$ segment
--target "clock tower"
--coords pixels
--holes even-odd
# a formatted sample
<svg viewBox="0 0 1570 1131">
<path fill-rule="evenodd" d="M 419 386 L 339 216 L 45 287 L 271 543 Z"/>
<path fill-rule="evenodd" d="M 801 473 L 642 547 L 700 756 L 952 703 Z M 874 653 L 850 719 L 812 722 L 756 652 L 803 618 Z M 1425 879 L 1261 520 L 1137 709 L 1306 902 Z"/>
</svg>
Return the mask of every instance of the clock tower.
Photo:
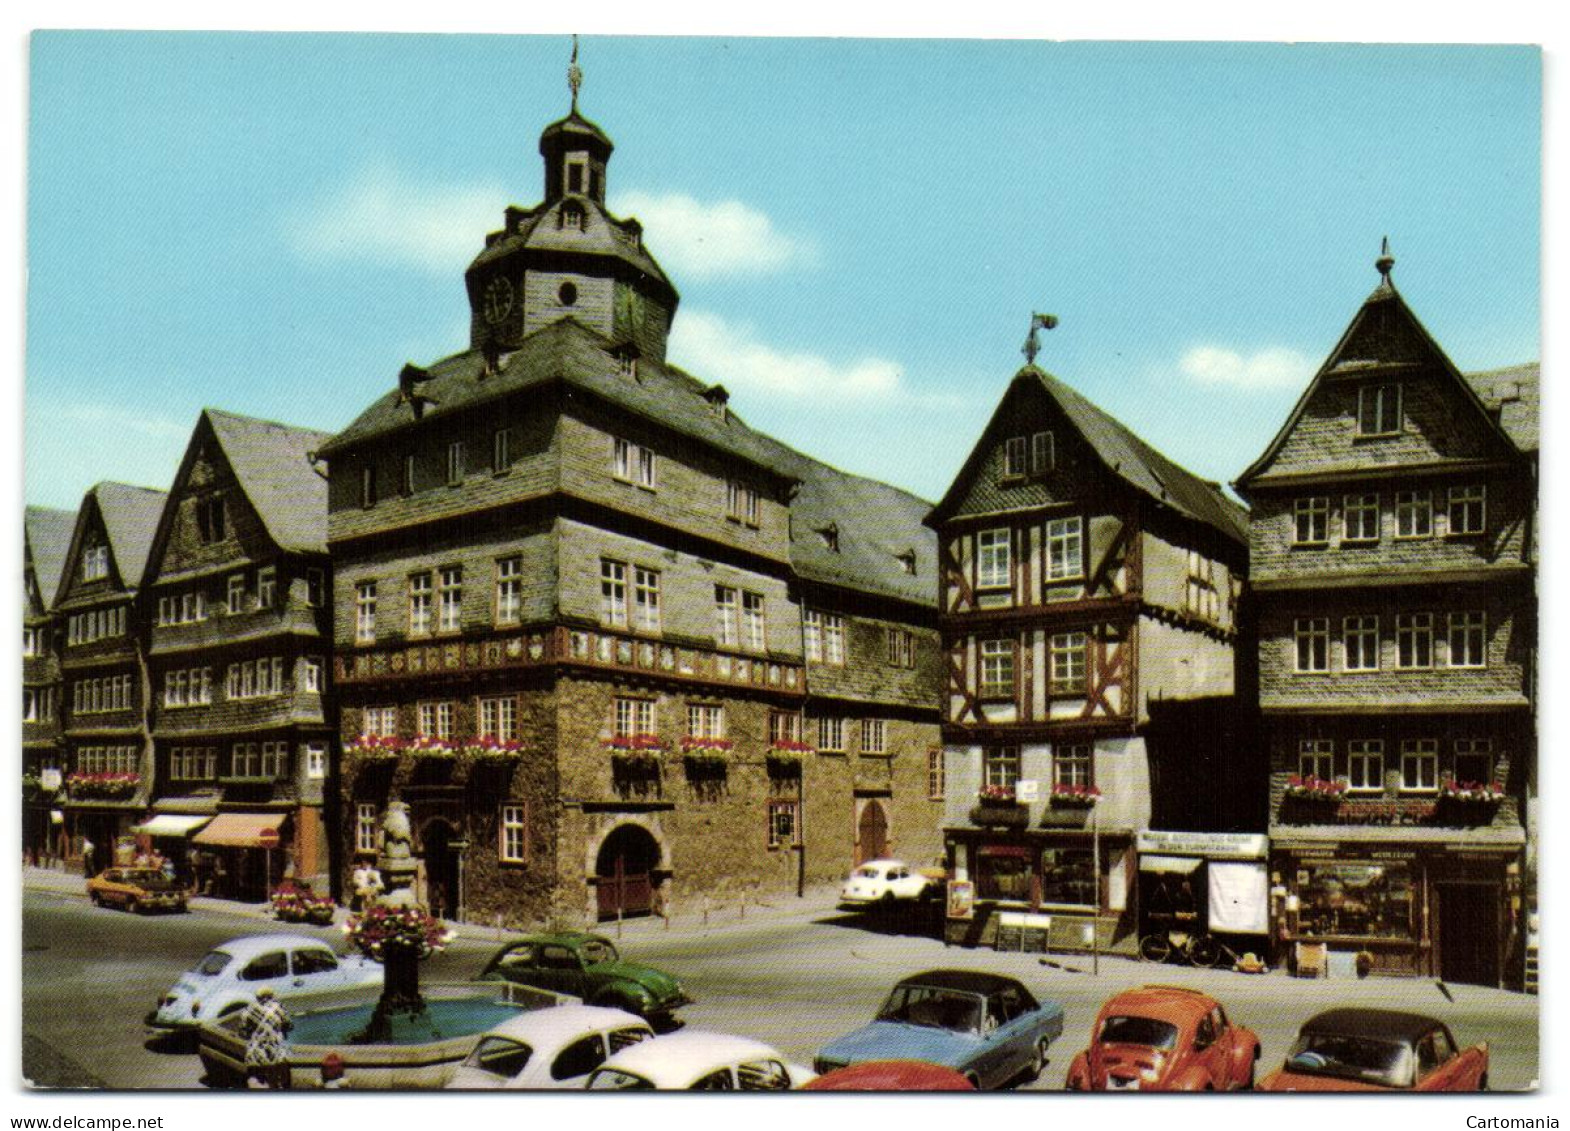
<svg viewBox="0 0 1570 1131">
<path fill-rule="evenodd" d="M 639 355 L 663 360 L 670 326 L 680 297 L 644 245 L 641 225 L 634 219 L 617 219 L 605 207 L 607 169 L 614 145 L 600 127 L 580 114 L 577 95 L 581 82 L 575 50 L 568 76 L 572 99 L 569 115 L 545 127 L 538 145 L 544 164 L 544 200 L 532 208 L 507 207 L 502 229 L 486 236 L 486 245 L 467 270 L 466 283 L 471 307 L 471 348 L 505 352 L 516 347 L 524 337 L 550 323 L 570 317 Z"/>
</svg>

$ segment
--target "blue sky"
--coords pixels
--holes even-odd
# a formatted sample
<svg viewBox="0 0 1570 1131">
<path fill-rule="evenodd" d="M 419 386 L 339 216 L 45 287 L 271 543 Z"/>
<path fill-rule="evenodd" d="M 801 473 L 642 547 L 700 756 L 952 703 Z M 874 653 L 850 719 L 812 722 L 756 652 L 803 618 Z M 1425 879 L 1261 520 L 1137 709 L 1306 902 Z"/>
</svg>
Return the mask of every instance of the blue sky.
<svg viewBox="0 0 1570 1131">
<path fill-rule="evenodd" d="M 732 406 L 750 422 L 820 458 L 936 498 L 944 491 L 1014 371 L 1033 309 L 1060 316 L 1037 361 L 1205 477 L 1231 480 L 1263 449 L 1369 289 L 1381 236 L 1391 236 L 1397 286 L 1455 361 L 1470 370 L 1538 358 L 1540 62 L 1535 48 L 584 37 L 581 108 L 617 142 L 608 177 L 612 211 L 641 218 L 649 246 L 682 294 L 670 359 L 732 390 Z M 70 508 L 101 478 L 167 486 L 203 404 L 334 431 L 393 383 L 404 360 L 431 361 L 467 344 L 463 270 L 507 205 L 540 199 L 539 130 L 567 110 L 567 37 L 53 33 L 33 37 L 28 145 L 25 499 Z"/>
</svg>

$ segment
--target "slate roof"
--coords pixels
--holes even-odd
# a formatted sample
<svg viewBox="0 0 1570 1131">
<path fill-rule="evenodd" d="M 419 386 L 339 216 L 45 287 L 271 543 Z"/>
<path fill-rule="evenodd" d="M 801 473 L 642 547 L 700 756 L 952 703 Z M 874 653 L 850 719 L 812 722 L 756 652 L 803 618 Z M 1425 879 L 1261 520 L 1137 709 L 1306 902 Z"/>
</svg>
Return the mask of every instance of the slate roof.
<svg viewBox="0 0 1570 1131">
<path fill-rule="evenodd" d="M 29 505 L 24 511 L 24 525 L 27 547 L 30 552 L 41 599 L 46 608 L 53 604 L 64 574 L 78 512 Z"/>
<path fill-rule="evenodd" d="M 113 482 L 102 482 L 90 489 L 89 494 L 96 499 L 122 585 L 127 589 L 137 588 L 141 583 L 148 557 L 167 496 L 166 491 Z"/>
<path fill-rule="evenodd" d="M 507 211 L 516 218 L 514 231 L 494 233 L 470 265 L 470 271 L 524 249 L 544 252 L 598 255 L 618 259 L 632 266 L 658 283 L 674 297 L 676 290 L 642 242 L 642 226 L 634 219 L 618 220 L 599 202 L 589 197 L 573 195 L 526 210 L 514 207 Z M 582 228 L 562 226 L 559 219 L 561 210 L 570 204 L 584 211 Z"/>
<path fill-rule="evenodd" d="M 327 480 L 313 469 L 307 454 L 320 449 L 330 438 L 331 434 L 206 408 L 203 412 L 239 483 L 275 543 L 284 551 L 326 553 L 328 493 Z"/>
<path fill-rule="evenodd" d="M 1532 362 L 1506 368 L 1463 374 L 1488 409 L 1498 412 L 1501 426 L 1522 452 L 1536 452 L 1539 448 L 1540 362 Z"/>
</svg>

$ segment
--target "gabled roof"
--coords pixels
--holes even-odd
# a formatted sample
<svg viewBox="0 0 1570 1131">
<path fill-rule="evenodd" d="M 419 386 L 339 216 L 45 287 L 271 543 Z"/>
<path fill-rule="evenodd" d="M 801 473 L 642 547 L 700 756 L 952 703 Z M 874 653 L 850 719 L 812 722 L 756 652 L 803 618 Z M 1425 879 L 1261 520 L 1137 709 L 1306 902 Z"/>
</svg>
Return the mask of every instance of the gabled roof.
<svg viewBox="0 0 1570 1131">
<path fill-rule="evenodd" d="M 1540 362 L 1531 363 L 1463 375 L 1485 405 L 1498 415 L 1500 424 L 1506 433 L 1522 452 L 1537 452 L 1539 447 Z"/>
<path fill-rule="evenodd" d="M 166 491 L 113 482 L 102 482 L 89 489 L 78 512 L 66 563 L 78 559 L 87 525 L 94 513 L 100 516 L 122 588 L 128 592 L 141 586 L 149 554 L 167 496 Z M 65 579 L 71 574 L 67 563 L 56 596 L 57 600 L 64 595 Z"/>
<path fill-rule="evenodd" d="M 236 478 L 275 543 L 285 552 L 326 553 L 328 480 L 314 469 L 308 457 L 329 440 L 330 434 L 207 408 L 202 411 Z"/>
<path fill-rule="evenodd" d="M 549 324 L 525 337 L 516 350 L 504 356 L 496 372 L 487 376 L 481 351 L 469 350 L 439 361 L 428 369 L 431 378 L 420 383 L 418 393 L 430 402 L 422 418 L 427 420 L 474 408 L 522 390 L 543 388 L 557 381 L 586 392 L 641 417 L 786 478 L 795 478 L 775 447 L 765 443 L 732 412 L 718 412 L 702 395 L 707 386 L 679 370 L 648 358 L 639 359 L 637 379 L 625 375 L 612 351 L 616 344 L 571 318 Z M 320 448 L 328 457 L 354 444 L 410 426 L 417 421 L 412 406 L 393 388 Z"/>
<path fill-rule="evenodd" d="M 636 219 L 621 220 L 613 216 L 601 203 L 587 196 L 571 195 L 527 210 L 512 206 L 507 213 L 513 218 L 513 230 L 494 233 L 487 239 L 487 245 L 471 262 L 469 272 L 524 249 L 553 253 L 599 255 L 621 260 L 649 277 L 675 298 L 677 292 L 644 244 L 642 238 L 642 227 Z M 581 227 L 567 227 L 560 222 L 561 211 L 568 206 L 580 209 L 585 214 Z"/>
<path fill-rule="evenodd" d="M 63 577 L 77 516 L 77 512 L 28 505 L 24 514 L 24 528 L 27 552 L 30 553 L 41 600 L 45 608 L 53 604 Z"/>
<path fill-rule="evenodd" d="M 1051 397 L 1088 446 L 1092 448 L 1109 471 L 1146 496 L 1243 544 L 1247 541 L 1247 511 L 1225 495 L 1218 483 L 1201 479 L 1158 452 L 1119 421 L 1063 382 L 1030 363 L 1019 371 L 958 476 L 943 499 L 927 518 L 929 525 L 942 520 L 951 512 L 980 470 L 991 444 L 995 442 L 993 434 L 1011 394 L 1023 383 L 1037 385 Z"/>
<path fill-rule="evenodd" d="M 1363 303 L 1324 364 L 1320 367 L 1264 453 L 1234 481 L 1240 490 L 1265 474 L 1325 380 L 1361 372 L 1397 372 L 1420 365 L 1432 365 L 1451 377 L 1463 398 L 1474 407 L 1484 428 L 1498 437 L 1509 449 L 1517 446 L 1480 397 L 1475 385 L 1461 374 L 1397 291 L 1385 266 L 1380 283 Z"/>
</svg>

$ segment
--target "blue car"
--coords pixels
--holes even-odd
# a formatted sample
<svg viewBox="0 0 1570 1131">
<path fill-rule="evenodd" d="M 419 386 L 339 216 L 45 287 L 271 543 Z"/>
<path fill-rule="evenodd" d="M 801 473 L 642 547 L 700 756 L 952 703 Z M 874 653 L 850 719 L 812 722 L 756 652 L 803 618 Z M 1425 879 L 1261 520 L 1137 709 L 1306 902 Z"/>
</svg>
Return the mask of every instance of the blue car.
<svg viewBox="0 0 1570 1131">
<path fill-rule="evenodd" d="M 934 970 L 905 978 L 896 985 L 873 1022 L 824 1046 L 815 1057 L 814 1070 L 820 1073 L 872 1060 L 919 1060 L 952 1068 L 967 1077 L 976 1088 L 998 1088 L 1028 1074 L 1033 1079 L 1046 1065 L 1050 1045 L 1063 1031 L 1063 1007 L 1054 1001 L 1039 1003 L 1018 979 L 982 972 L 955 970 Z"/>
</svg>

